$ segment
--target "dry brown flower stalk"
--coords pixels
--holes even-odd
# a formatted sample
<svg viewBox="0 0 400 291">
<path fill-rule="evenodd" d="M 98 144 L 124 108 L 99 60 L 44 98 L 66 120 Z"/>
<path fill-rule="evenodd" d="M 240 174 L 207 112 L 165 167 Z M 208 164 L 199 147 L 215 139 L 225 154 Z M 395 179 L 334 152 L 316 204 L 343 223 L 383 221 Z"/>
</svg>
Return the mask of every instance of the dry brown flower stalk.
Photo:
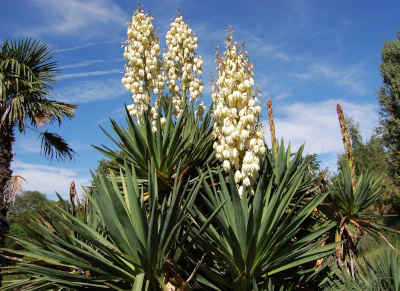
<svg viewBox="0 0 400 291">
<path fill-rule="evenodd" d="M 348 163 L 351 172 L 352 180 L 352 185 L 354 191 L 355 185 L 355 176 L 356 178 L 355 170 L 354 155 L 353 157 L 350 135 L 349 135 L 347 127 L 342 108 L 341 108 L 340 104 L 337 104 L 337 112 L 342 134 L 344 147 L 345 149 L 346 155 L 346 159 Z"/>
<path fill-rule="evenodd" d="M 27 180 L 25 180 L 22 176 L 16 175 L 17 176 L 12 176 L 9 180 L 6 185 L 4 198 L 4 202 L 6 206 L 12 205 L 15 201 L 16 196 L 22 189 L 22 183 Z"/>
<path fill-rule="evenodd" d="M 279 153 L 278 152 L 277 143 L 275 132 L 275 128 L 273 115 L 272 106 L 272 102 L 270 98 L 268 98 L 267 103 L 268 115 L 270 132 L 271 136 L 272 143 L 272 147 L 275 154 Z"/>
</svg>

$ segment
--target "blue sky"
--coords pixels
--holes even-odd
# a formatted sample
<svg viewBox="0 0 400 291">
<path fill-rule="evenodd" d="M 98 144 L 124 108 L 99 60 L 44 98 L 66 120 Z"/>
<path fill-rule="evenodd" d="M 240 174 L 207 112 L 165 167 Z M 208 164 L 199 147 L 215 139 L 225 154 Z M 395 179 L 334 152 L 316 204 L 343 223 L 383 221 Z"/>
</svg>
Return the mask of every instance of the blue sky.
<svg viewBox="0 0 400 291">
<path fill-rule="evenodd" d="M 324 165 L 335 171 L 335 159 L 343 150 L 336 115 L 336 103 L 341 103 L 345 112 L 357 121 L 365 138 L 370 136 L 378 122 L 378 106 L 376 93 L 382 82 L 379 72 L 380 54 L 384 41 L 394 39 L 400 26 L 400 1 L 385 1 L 384 5 L 376 1 L 259 1 L 159 0 L 155 1 L 143 1 L 145 10 L 152 12 L 162 45 L 169 24 L 179 10 L 199 38 L 199 52 L 205 60 L 203 77 L 204 83 L 209 84 L 211 73 L 215 74 L 214 58 L 216 45 L 223 47 L 226 29 L 231 24 L 235 32 L 234 39 L 245 42 L 255 68 L 255 79 L 261 90 L 265 104 L 267 96 L 272 98 L 275 114 L 277 135 L 296 146 L 305 143 L 307 152 L 319 154 Z M 126 39 L 126 25 L 137 4 L 134 0 L 21 0 L 17 1 L 3 0 L 1 12 L 0 40 L 30 36 L 44 41 L 51 46 L 60 65 L 61 72 L 52 92 L 54 98 L 79 105 L 76 115 L 72 120 L 66 120 L 61 127 L 49 127 L 69 141 L 77 154 L 72 162 L 47 161 L 40 154 L 40 141 L 34 131 L 18 136 L 15 145 L 14 172 L 26 179 L 24 189 L 41 191 L 54 198 L 55 190 L 64 196 L 67 192 L 69 183 L 74 180 L 81 185 L 87 185 L 90 180 L 89 169 L 94 169 L 102 155 L 92 149 L 90 145 L 111 144 L 100 130 L 99 125 L 109 128 L 108 117 L 124 122 L 123 104 L 131 102 L 130 97 L 121 84 L 124 61 L 122 57 L 121 43 Z M 209 85 L 203 98 L 208 103 L 210 99 Z"/>
</svg>

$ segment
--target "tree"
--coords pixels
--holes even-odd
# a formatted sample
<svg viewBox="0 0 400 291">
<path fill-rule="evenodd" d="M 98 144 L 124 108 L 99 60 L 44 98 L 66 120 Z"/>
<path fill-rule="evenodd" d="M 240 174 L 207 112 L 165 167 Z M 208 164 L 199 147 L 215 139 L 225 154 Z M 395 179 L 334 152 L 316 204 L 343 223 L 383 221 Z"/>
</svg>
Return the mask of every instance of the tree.
<svg viewBox="0 0 400 291">
<path fill-rule="evenodd" d="M 18 184 L 18 179 L 12 179 L 12 172 L 10 165 L 12 158 L 12 146 L 16 129 L 23 134 L 30 123 L 32 130 L 46 123 L 58 122 L 59 126 L 64 118 L 71 118 L 74 114 L 76 106 L 50 99 L 49 95 L 51 88 L 50 84 L 54 81 L 57 70 L 57 64 L 48 46 L 40 41 L 28 39 L 15 41 L 3 41 L 0 50 L 0 248 L 4 243 L 4 239 L 9 227 L 7 220 L 7 214 L 10 202 L 15 195 Z M 60 135 L 43 130 L 40 134 L 42 141 L 42 153 L 47 157 L 59 159 L 72 158 L 73 151 Z"/>
<path fill-rule="evenodd" d="M 28 234 L 25 228 L 35 216 L 39 214 L 39 212 L 49 201 L 44 194 L 37 191 L 26 191 L 16 196 L 15 201 L 12 206 L 10 206 L 8 215 L 8 219 L 10 226 L 10 230 L 7 236 L 15 236 L 21 238 L 28 238 Z M 11 238 L 7 237 L 6 239 L 5 246 L 8 248 L 15 248 L 15 242 Z"/>
<path fill-rule="evenodd" d="M 385 42 L 382 52 L 382 56 L 383 62 L 380 66 L 381 75 L 382 75 L 384 83 L 379 92 L 379 100 L 381 107 L 381 129 L 384 142 L 388 152 L 388 160 L 391 174 L 396 184 L 400 187 L 400 31 L 399 31 L 396 40 Z"/>
<path fill-rule="evenodd" d="M 27 211 L 36 211 L 40 209 L 48 200 L 47 201 L 46 195 L 38 191 L 25 191 L 18 195 L 17 195 L 14 203 L 10 209 L 10 214 L 15 215 L 19 215 L 24 212 Z"/>
</svg>

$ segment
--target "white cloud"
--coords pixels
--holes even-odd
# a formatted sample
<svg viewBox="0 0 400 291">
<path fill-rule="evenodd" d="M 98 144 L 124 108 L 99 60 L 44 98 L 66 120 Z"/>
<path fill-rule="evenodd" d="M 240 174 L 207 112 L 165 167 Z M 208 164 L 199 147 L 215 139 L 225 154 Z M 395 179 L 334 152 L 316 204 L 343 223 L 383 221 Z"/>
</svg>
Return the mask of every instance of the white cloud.
<svg viewBox="0 0 400 291">
<path fill-rule="evenodd" d="M 126 13 L 117 5 L 113 1 L 105 0 L 70 0 L 66 1 L 50 0 L 34 0 L 34 2 L 44 14 L 45 18 L 47 22 L 38 27 L 33 27 L 30 32 L 30 34 L 46 34 L 53 33 L 57 34 L 82 33 L 82 30 L 90 28 L 91 33 L 94 34 L 103 31 L 97 28 L 101 25 L 114 24 L 121 26 L 125 25 L 128 18 Z"/>
<path fill-rule="evenodd" d="M 118 43 L 116 42 L 121 43 L 121 41 L 119 40 L 113 40 L 109 41 L 93 42 L 86 43 L 84 44 L 71 47 L 55 49 L 52 51 L 55 53 L 60 53 L 73 51 L 83 49 L 94 46 L 97 46 L 105 44 Z"/>
<path fill-rule="evenodd" d="M 289 75 L 296 78 L 300 80 L 309 80 L 313 78 L 314 74 L 310 73 L 290 73 Z"/>
<path fill-rule="evenodd" d="M 278 94 L 274 97 L 274 99 L 279 101 L 280 100 L 286 99 L 286 98 L 291 96 L 292 94 L 287 92 L 283 92 Z"/>
<path fill-rule="evenodd" d="M 74 82 L 74 84 L 57 90 L 56 99 L 62 101 L 73 103 L 86 103 L 95 101 L 111 99 L 116 98 L 127 92 L 123 87 L 121 83 L 119 77 L 118 79 L 98 80 L 92 81 L 88 81 Z"/>
<path fill-rule="evenodd" d="M 367 103 L 363 104 L 341 100 L 331 99 L 323 102 L 307 103 L 295 103 L 288 105 L 279 105 L 274 108 L 274 112 L 276 127 L 276 134 L 279 139 L 283 137 L 286 143 L 290 141 L 291 144 L 295 149 L 305 143 L 305 149 L 307 153 L 328 154 L 339 153 L 343 151 L 343 145 L 336 110 L 336 104 L 340 103 L 345 114 L 353 118 L 360 126 L 360 130 L 363 137 L 370 137 L 378 123 L 377 105 Z M 270 145 L 270 137 L 267 123 L 265 124 L 267 141 Z"/>
<path fill-rule="evenodd" d="M 329 66 L 325 64 L 312 64 L 309 69 L 305 72 L 297 73 L 291 73 L 288 75 L 297 79 L 305 81 L 326 79 L 333 80 L 338 86 L 342 86 L 348 89 L 353 92 L 357 93 L 361 95 L 366 95 L 367 91 L 364 84 L 361 79 L 362 74 L 362 70 L 357 66 L 353 66 L 344 68 Z"/>
<path fill-rule="evenodd" d="M 61 70 L 66 69 L 71 69 L 85 67 L 90 66 L 96 64 L 106 62 L 103 60 L 100 59 L 96 60 L 91 60 L 83 61 L 78 63 L 68 64 L 60 67 Z"/>
<path fill-rule="evenodd" d="M 249 51 L 250 55 L 263 56 L 269 57 L 281 61 L 288 62 L 292 61 L 292 57 L 285 52 L 283 50 L 281 46 L 268 43 L 262 38 L 252 32 L 240 29 L 239 28 L 238 36 L 238 40 L 245 41 L 246 47 Z"/>
<path fill-rule="evenodd" d="M 26 180 L 23 184 L 23 191 L 39 191 L 46 194 L 51 195 L 57 192 L 62 196 L 67 197 L 69 190 L 70 183 L 74 180 L 77 187 L 78 192 L 82 194 L 81 186 L 88 186 L 90 183 L 90 179 L 81 175 L 75 170 L 66 168 L 50 166 L 39 164 L 26 163 L 22 161 L 17 160 L 15 169 L 14 170 L 14 175 L 20 175 Z"/>
<path fill-rule="evenodd" d="M 235 25 L 234 34 L 234 40 L 240 43 L 244 42 L 247 50 L 249 51 L 250 56 L 265 57 L 275 59 L 280 61 L 289 62 L 297 59 L 290 56 L 283 50 L 281 45 L 272 44 L 266 41 L 261 37 L 253 32 L 242 28 L 239 26 Z M 200 42 L 206 42 L 213 47 L 217 44 L 222 44 L 226 38 L 226 32 L 223 27 L 216 29 L 213 27 L 204 24 L 202 25 L 198 25 L 193 27 L 193 29 L 199 37 Z M 225 49 L 225 45 L 221 45 L 220 51 Z M 213 55 L 213 59 L 215 58 Z"/>
<path fill-rule="evenodd" d="M 15 144 L 17 148 L 17 155 L 19 151 L 22 151 L 24 153 L 36 153 L 36 154 L 40 153 L 41 148 L 40 147 L 40 142 L 39 138 L 28 137 L 24 135 L 20 135 L 17 137 L 17 141 Z"/>
<path fill-rule="evenodd" d="M 98 124 L 101 126 L 108 125 L 110 121 L 110 118 L 115 120 L 118 119 L 125 118 L 126 116 L 126 110 L 124 106 L 122 105 L 117 108 L 111 111 L 106 118 L 103 118 L 98 121 Z"/>
<path fill-rule="evenodd" d="M 122 73 L 121 69 L 113 69 L 109 70 L 102 70 L 87 72 L 77 73 L 63 74 L 58 77 L 57 76 L 57 80 L 61 80 L 75 78 L 87 77 L 98 76 L 114 74 L 122 74 Z"/>
<path fill-rule="evenodd" d="M 259 88 L 261 91 L 263 97 L 265 98 L 270 97 L 274 100 L 278 101 L 286 99 L 288 97 L 292 96 L 291 90 L 287 84 L 283 83 L 282 84 L 282 80 L 276 78 L 275 76 L 271 77 L 261 73 L 262 74 L 256 74 L 256 84 Z"/>
</svg>

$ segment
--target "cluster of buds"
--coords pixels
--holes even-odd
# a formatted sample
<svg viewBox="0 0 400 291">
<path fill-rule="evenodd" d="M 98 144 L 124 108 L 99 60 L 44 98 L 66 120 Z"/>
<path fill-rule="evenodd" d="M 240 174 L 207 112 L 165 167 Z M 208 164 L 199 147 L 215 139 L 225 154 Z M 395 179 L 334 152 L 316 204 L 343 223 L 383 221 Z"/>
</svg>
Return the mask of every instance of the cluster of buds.
<svg viewBox="0 0 400 291">
<path fill-rule="evenodd" d="M 153 18 L 150 14 L 145 14 L 141 8 L 138 8 L 132 17 L 132 20 L 128 27 L 128 39 L 125 45 L 124 52 L 124 58 L 128 60 L 125 69 L 125 73 L 122 82 L 127 90 L 131 92 L 131 97 L 135 103 L 127 106 L 130 115 L 135 116 L 138 121 L 142 120 L 144 114 L 149 108 L 151 100 L 151 94 L 158 95 L 163 89 L 166 79 L 162 69 L 162 62 L 160 56 L 160 46 L 159 41 L 154 31 L 154 27 L 152 23 Z M 151 112 L 155 124 L 156 112 L 155 109 Z"/>
<path fill-rule="evenodd" d="M 193 31 L 189 27 L 183 20 L 182 16 L 178 16 L 170 25 L 170 28 L 166 36 L 166 42 L 168 50 L 163 56 L 165 67 L 167 74 L 167 83 L 170 94 L 171 92 L 173 106 L 175 115 L 179 118 L 183 111 L 184 106 L 188 98 L 191 102 L 195 102 L 202 93 L 204 87 L 199 77 L 202 73 L 202 58 L 197 56 L 196 52 L 198 39 L 194 35 Z"/>
<path fill-rule="evenodd" d="M 253 66 L 249 61 L 248 55 L 246 51 L 240 49 L 237 43 L 233 43 L 232 35 L 229 35 L 226 44 L 226 49 L 223 56 L 217 55 L 217 67 L 218 73 L 215 85 L 213 89 L 212 97 L 214 104 L 214 110 L 215 118 L 213 130 L 216 140 L 214 144 L 217 158 L 221 161 L 225 171 L 235 170 L 235 181 L 239 188 L 239 193 L 243 193 L 243 187 L 249 187 L 254 183 L 258 176 L 260 165 L 260 156 L 264 154 L 266 149 L 264 141 L 264 129 L 259 120 L 261 109 L 259 101 L 255 95 L 253 74 L 252 70 Z"/>
</svg>

